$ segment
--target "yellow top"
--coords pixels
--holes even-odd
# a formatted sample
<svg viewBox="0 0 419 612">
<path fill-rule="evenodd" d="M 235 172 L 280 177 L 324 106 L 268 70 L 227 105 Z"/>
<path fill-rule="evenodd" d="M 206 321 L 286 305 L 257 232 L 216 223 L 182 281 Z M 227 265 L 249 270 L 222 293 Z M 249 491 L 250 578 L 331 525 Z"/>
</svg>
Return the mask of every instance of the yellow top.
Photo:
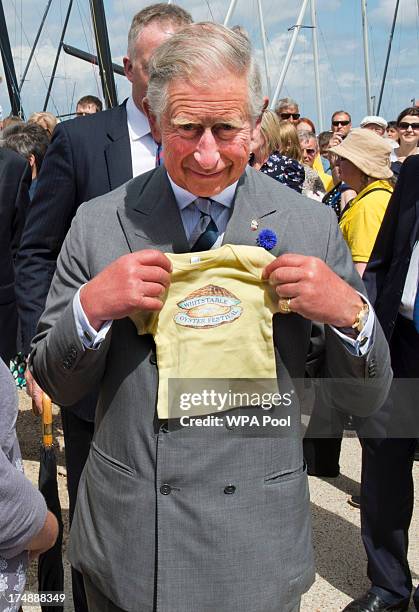
<svg viewBox="0 0 419 612">
<path fill-rule="evenodd" d="M 131 317 L 136 325 L 139 334 L 152 334 L 155 338 L 159 376 L 158 411 L 159 418 L 166 418 L 179 415 L 173 408 L 169 410 L 168 379 L 276 379 L 276 371 L 272 332 L 272 314 L 277 311 L 277 296 L 271 287 L 261 279 L 263 268 L 275 258 L 263 248 L 251 246 L 225 245 L 220 248 L 202 252 L 178 254 L 166 254 L 173 264 L 171 284 L 167 292 L 162 310 L 158 313 L 137 313 Z"/>
<path fill-rule="evenodd" d="M 389 200 L 393 191 L 393 187 L 385 180 L 377 180 L 370 184 L 357 194 L 351 203 L 350 207 L 344 213 L 339 223 L 345 239 L 351 251 L 353 262 L 368 263 L 376 238 L 384 216 Z"/>
<path fill-rule="evenodd" d="M 324 186 L 326 192 L 329 192 L 334 186 L 333 177 L 325 172 L 322 163 L 320 153 L 314 158 L 313 169 L 316 170 L 320 177 Z"/>
</svg>

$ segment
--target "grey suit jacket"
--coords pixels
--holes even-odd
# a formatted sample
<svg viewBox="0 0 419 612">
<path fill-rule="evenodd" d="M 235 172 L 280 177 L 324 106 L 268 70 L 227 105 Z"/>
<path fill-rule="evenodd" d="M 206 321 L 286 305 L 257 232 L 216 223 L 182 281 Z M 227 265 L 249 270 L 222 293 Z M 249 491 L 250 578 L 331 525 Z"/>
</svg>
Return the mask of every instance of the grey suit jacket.
<svg viewBox="0 0 419 612">
<path fill-rule="evenodd" d="M 125 610 L 147 612 L 288 612 L 314 578 L 308 491 L 298 424 L 292 436 L 249 435 L 231 431 L 227 426 L 208 429 L 170 429 L 155 416 L 158 375 L 154 342 L 150 336 L 139 337 L 130 319 L 116 320 L 99 350 L 83 350 L 73 319 L 72 299 L 77 289 L 112 261 L 130 251 L 152 247 L 168 252 L 188 252 L 189 248 L 178 209 L 163 167 L 134 179 L 111 193 L 80 207 L 62 250 L 35 341 L 30 365 L 37 380 L 59 405 L 71 405 L 95 384 L 100 384 L 95 436 L 79 488 L 77 507 L 71 534 L 70 556 L 73 566 L 87 574 L 104 594 Z M 255 245 L 256 234 L 250 230 L 250 220 L 272 212 L 260 224 L 275 231 L 279 242 L 274 253 L 295 252 L 319 256 L 356 288 L 363 289 L 331 210 L 298 195 L 257 171 L 248 169 L 238 184 L 233 210 L 223 242 Z M 373 346 L 366 357 L 353 357 L 332 330 L 326 328 L 324 338 L 324 376 L 367 382 L 371 375 L 391 379 L 387 345 L 377 324 Z M 303 377 L 310 344 L 311 322 L 295 314 L 274 316 L 274 339 L 279 386 L 290 384 L 289 376 Z M 388 387 L 381 381 L 351 401 L 341 392 L 333 400 L 336 408 L 366 415 L 382 404 Z M 238 348 L 244 354 L 253 349 L 245 337 Z"/>
</svg>

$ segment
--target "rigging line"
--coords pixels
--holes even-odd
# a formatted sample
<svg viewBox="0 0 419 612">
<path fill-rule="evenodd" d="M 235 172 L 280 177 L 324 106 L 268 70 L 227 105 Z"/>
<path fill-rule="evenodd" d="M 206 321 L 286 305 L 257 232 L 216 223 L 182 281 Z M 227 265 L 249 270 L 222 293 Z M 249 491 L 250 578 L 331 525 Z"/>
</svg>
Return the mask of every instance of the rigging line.
<svg viewBox="0 0 419 612">
<path fill-rule="evenodd" d="M 85 21 L 88 25 L 89 23 L 89 28 L 90 32 L 89 33 L 93 40 L 94 36 L 92 27 L 90 23 L 90 18 L 89 18 L 84 14 L 82 14 L 82 9 L 81 9 L 79 0 L 76 0 L 76 3 L 79 14 L 80 20 L 82 25 L 83 33 L 85 38 L 86 46 L 88 52 L 93 52 L 94 45 L 93 41 L 91 47 L 89 47 L 89 40 L 87 36 L 85 26 Z"/>
<path fill-rule="evenodd" d="M 82 11 L 80 5 L 79 0 L 76 0 L 77 7 L 85 39 L 86 45 L 87 50 L 93 54 L 94 50 L 94 43 L 92 43 L 91 49 L 89 46 L 89 40 L 87 36 L 86 31 L 84 24 L 86 22 L 89 26 L 90 34 L 93 41 L 94 37 L 93 30 L 90 19 L 84 15 L 82 15 Z M 99 95 L 102 93 L 99 84 L 99 77 L 98 72 L 92 63 L 91 69 L 96 86 L 96 89 Z"/>
<path fill-rule="evenodd" d="M 19 91 L 21 91 L 28 71 L 39 39 L 50 7 L 53 0 L 48 0 L 47 5 L 45 10 L 37 33 L 24 71 L 19 85 Z"/>
<path fill-rule="evenodd" d="M 212 21 L 215 22 L 215 19 L 210 5 L 209 0 L 206 0 L 206 3 L 208 7 L 208 9 L 210 13 Z"/>
<path fill-rule="evenodd" d="M 337 88 L 342 101 L 342 106 L 346 105 L 345 104 L 345 100 L 335 71 L 328 52 L 323 32 L 320 26 L 318 24 L 318 27 L 323 43 L 329 65 L 332 73 L 333 73 L 335 84 Z"/>
<path fill-rule="evenodd" d="M 61 52 L 63 41 L 67 27 L 71 11 L 73 0 L 69 0 L 69 3 L 64 24 L 61 35 L 59 44 L 56 55 L 52 72 L 50 79 L 48 88 L 47 93 L 44 104 L 43 111 L 46 111 L 53 84 L 58 63 Z"/>
<path fill-rule="evenodd" d="M 11 1 L 14 9 L 16 19 L 15 24 L 17 20 L 21 26 L 22 31 L 27 43 L 28 43 L 28 46 L 32 46 L 29 40 L 25 30 L 23 26 L 23 22 L 21 21 L 17 12 L 15 2 Z M 45 87 L 48 87 L 47 82 L 42 70 L 35 55 L 34 57 L 35 63 L 40 73 L 42 79 L 44 83 Z M 56 104 L 51 94 L 51 100 L 54 107 L 57 112 L 58 115 L 60 113 L 59 112 Z"/>
</svg>

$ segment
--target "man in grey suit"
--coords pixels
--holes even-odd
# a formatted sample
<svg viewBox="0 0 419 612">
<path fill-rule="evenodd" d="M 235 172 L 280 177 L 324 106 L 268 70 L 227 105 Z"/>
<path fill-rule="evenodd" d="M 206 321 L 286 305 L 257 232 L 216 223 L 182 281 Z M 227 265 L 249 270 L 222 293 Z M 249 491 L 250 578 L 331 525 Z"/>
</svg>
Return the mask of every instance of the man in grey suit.
<svg viewBox="0 0 419 612">
<path fill-rule="evenodd" d="M 80 485 L 71 535 L 70 556 L 72 564 L 83 573 L 90 610 L 186 612 L 295 612 L 314 577 L 307 477 L 303 462 L 299 423 L 294 422 L 293 435 L 279 437 L 261 429 L 256 436 L 224 425 L 205 429 L 179 426 L 180 419 L 164 419 L 156 404 L 160 373 L 152 335 L 139 336 L 130 316 L 135 313 L 156 314 L 162 309 L 167 290 L 177 290 L 171 283 L 172 263 L 164 253 L 188 253 L 226 244 L 255 246 L 263 228 L 270 231 L 273 259 L 258 277 L 274 288 L 279 312 L 273 319 L 273 339 L 279 388 L 291 386 L 290 377 L 303 378 L 310 345 L 312 321 L 324 323 L 323 376 L 342 379 L 340 389 L 360 382 L 356 402 L 341 392 L 330 398 L 335 408 L 366 416 L 382 404 L 391 378 L 388 349 L 374 314 L 360 294 L 364 291 L 333 214 L 247 166 L 252 138 L 256 135 L 267 99 L 262 98 L 259 73 L 246 38 L 217 24 L 191 24 L 162 45 L 151 59 L 149 89 L 144 103 L 155 138 L 163 143 L 166 164 L 79 208 L 62 250 L 30 358 L 31 369 L 38 383 L 62 406 L 70 405 L 95 385 L 100 386 L 93 443 Z M 202 379 L 209 359 L 219 361 L 219 378 L 223 378 L 223 360 L 202 345 Z M 248 328 L 237 350 L 250 353 L 258 337 Z M 199 253 L 188 257 L 191 262 L 200 260 Z M 222 326 L 228 343 L 228 325 Z"/>
</svg>

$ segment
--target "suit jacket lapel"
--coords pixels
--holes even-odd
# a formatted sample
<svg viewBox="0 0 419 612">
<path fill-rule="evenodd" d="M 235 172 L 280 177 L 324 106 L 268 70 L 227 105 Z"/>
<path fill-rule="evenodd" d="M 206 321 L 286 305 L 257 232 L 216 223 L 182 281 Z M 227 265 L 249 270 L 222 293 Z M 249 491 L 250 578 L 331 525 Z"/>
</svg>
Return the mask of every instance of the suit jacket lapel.
<svg viewBox="0 0 419 612">
<path fill-rule="evenodd" d="M 125 102 L 115 109 L 113 116 L 108 128 L 108 135 L 109 143 L 105 148 L 105 156 L 108 172 L 110 190 L 115 189 L 132 178 L 132 166 L 131 151 L 128 130 L 126 108 Z"/>
<path fill-rule="evenodd" d="M 134 180 L 127 183 L 127 193 L 124 206 L 118 207 L 118 215 L 131 251 L 140 250 L 146 248 L 156 248 L 162 251 L 178 253 L 189 252 L 190 249 L 177 204 L 164 167 L 159 167 L 149 173 L 149 179 L 145 182 L 141 181 L 142 186 L 139 190 L 138 181 Z"/>
<path fill-rule="evenodd" d="M 267 194 L 261 191 L 260 181 L 255 181 L 253 175 L 256 171 L 248 167 L 245 172 L 239 180 L 234 201 L 232 213 L 224 235 L 223 244 L 229 243 L 256 246 L 256 242 L 259 232 L 265 228 L 269 228 L 273 229 L 277 235 L 278 241 L 277 246 L 271 251 L 274 256 L 278 255 L 279 251 L 279 247 L 282 243 L 288 221 L 288 213 L 282 211 L 280 219 L 277 205 L 275 201 L 267 198 Z M 257 231 L 251 230 L 251 224 L 252 220 L 257 220 L 259 225 Z"/>
</svg>

